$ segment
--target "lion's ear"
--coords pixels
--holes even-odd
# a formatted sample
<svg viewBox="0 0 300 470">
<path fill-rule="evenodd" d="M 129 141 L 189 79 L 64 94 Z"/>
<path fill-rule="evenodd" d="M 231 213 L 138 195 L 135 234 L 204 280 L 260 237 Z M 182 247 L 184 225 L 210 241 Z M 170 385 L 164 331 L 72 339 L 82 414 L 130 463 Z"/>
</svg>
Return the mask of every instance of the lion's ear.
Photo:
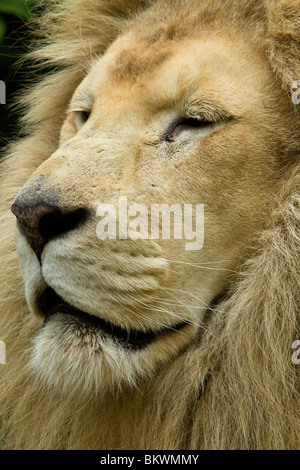
<svg viewBox="0 0 300 470">
<path fill-rule="evenodd" d="M 278 77 L 282 80 L 283 88 L 290 93 L 293 85 L 296 81 L 300 80 L 300 0 L 265 0 L 267 12 L 267 16 L 269 37 L 269 57 L 273 68 Z"/>
</svg>

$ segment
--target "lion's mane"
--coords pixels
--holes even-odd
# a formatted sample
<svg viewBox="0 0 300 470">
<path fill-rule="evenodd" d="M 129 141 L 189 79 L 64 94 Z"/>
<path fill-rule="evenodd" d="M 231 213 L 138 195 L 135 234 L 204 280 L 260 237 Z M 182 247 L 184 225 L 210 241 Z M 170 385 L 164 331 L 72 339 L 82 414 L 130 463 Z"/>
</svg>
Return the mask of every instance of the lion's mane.
<svg viewBox="0 0 300 470">
<path fill-rule="evenodd" d="M 75 88 L 83 78 L 92 59 L 101 54 L 137 13 L 155 2 L 144 0 L 63 0 L 59 2 L 47 0 L 44 5 L 41 19 L 35 29 L 39 46 L 31 56 L 40 64 L 55 69 L 31 89 L 23 93 L 22 103 L 27 109 L 23 122 L 24 137 L 9 147 L 2 166 L 1 199 L 0 337 L 7 344 L 7 366 L 0 366 L 0 447 L 4 449 L 155 449 L 299 449 L 299 367 L 292 363 L 292 342 L 299 339 L 300 285 L 299 239 L 300 227 L 300 166 L 294 163 L 282 169 L 282 193 L 274 195 L 274 213 L 267 230 L 263 233 L 255 256 L 245 265 L 243 274 L 232 288 L 231 296 L 220 304 L 211 316 L 209 333 L 204 334 L 200 344 L 195 344 L 174 360 L 169 368 L 160 372 L 151 383 L 140 383 L 136 390 L 125 389 L 116 396 L 91 397 L 89 402 L 77 403 L 75 398 L 62 397 L 57 390 L 50 390 L 30 376 L 27 366 L 32 339 L 39 326 L 28 313 L 19 270 L 14 238 L 15 220 L 10 211 L 10 203 L 36 168 L 55 151 L 58 145 L 59 131 L 65 116 L 66 108 Z M 300 78 L 300 0 L 203 0 L 190 7 L 189 13 L 194 15 L 196 21 L 214 21 L 216 17 L 226 16 L 232 23 L 239 23 L 266 42 L 266 51 L 274 72 L 274 80 L 280 80 L 285 91 L 291 94 L 291 83 Z M 184 28 L 185 16 L 178 7 L 177 24 Z M 156 9 L 163 8 L 166 0 L 158 0 Z"/>
</svg>

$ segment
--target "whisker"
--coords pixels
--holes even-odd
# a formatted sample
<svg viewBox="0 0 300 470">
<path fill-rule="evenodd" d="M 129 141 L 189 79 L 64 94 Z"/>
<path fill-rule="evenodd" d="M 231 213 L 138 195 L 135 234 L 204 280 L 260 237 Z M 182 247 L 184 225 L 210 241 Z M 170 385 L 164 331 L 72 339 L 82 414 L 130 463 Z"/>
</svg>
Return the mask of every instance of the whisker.
<svg viewBox="0 0 300 470">
<path fill-rule="evenodd" d="M 176 314 L 175 313 L 162 308 L 159 308 L 154 306 L 150 306 L 141 301 L 138 300 L 132 297 L 134 300 L 143 305 L 145 309 L 169 314 L 170 315 L 174 318 L 181 321 L 187 321 L 190 325 L 202 328 L 205 331 L 211 334 L 213 334 L 211 332 L 204 327 L 200 319 L 199 318 L 197 322 L 190 320 L 192 319 L 187 319 Z M 180 305 L 184 307 L 184 304 Z"/>
<path fill-rule="evenodd" d="M 227 268 L 223 268 L 221 267 L 217 268 L 209 267 L 202 263 L 194 263 L 181 261 L 177 261 L 168 259 L 166 259 L 169 263 L 178 264 L 183 264 L 200 269 L 215 271 L 221 271 L 230 272 L 236 274 L 238 274 L 237 271 Z"/>
<path fill-rule="evenodd" d="M 150 320 L 140 312 L 136 312 L 127 306 L 126 307 L 127 310 L 140 318 L 142 318 L 145 320 Z M 159 326 L 165 328 L 166 326 L 167 325 L 155 319 L 152 319 L 153 323 L 154 323 Z M 184 334 L 188 337 L 188 335 L 187 335 L 181 331 L 179 331 L 172 327 L 170 327 L 170 330 L 175 331 L 179 333 Z M 142 302 L 130 295 L 129 295 L 135 302 L 142 303 Z M 114 296 L 113 296 L 109 293 L 105 291 L 115 302 L 116 300 Z M 179 317 L 177 318 L 182 321 L 186 319 Z M 164 311 L 166 312 L 164 313 L 170 313 L 171 315 L 171 312 Z M 198 326 L 200 325 L 196 325 L 194 326 Z M 149 309 L 151 309 L 150 306 Z"/>
<path fill-rule="evenodd" d="M 202 303 L 205 307 L 207 309 L 211 311 L 221 313 L 225 313 L 225 312 L 221 310 L 216 308 L 212 308 L 209 304 L 207 304 L 199 297 L 185 290 L 176 288 L 162 288 L 161 286 L 161 289 L 165 290 L 168 294 L 168 291 L 172 290 L 183 293 L 189 295 Z M 176 299 L 176 298 L 174 295 L 173 297 Z"/>
</svg>

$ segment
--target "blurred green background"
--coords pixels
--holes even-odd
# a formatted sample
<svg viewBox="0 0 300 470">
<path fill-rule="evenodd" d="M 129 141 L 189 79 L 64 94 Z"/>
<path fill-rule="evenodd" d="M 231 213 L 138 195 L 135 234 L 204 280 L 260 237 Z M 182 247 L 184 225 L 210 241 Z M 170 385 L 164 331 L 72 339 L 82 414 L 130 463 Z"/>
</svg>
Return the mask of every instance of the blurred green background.
<svg viewBox="0 0 300 470">
<path fill-rule="evenodd" d="M 38 2 L 38 0 L 0 0 L 0 80 L 4 81 L 6 85 L 6 105 L 0 104 L 0 150 L 9 141 L 16 136 L 19 131 L 17 126 L 18 116 L 17 111 L 11 108 L 14 98 L 14 94 L 21 89 L 22 85 L 30 80 L 29 70 L 26 70 L 27 66 L 18 62 L 20 58 L 28 49 L 28 45 L 30 37 L 30 31 L 29 24 L 34 15 L 33 8 Z"/>
</svg>

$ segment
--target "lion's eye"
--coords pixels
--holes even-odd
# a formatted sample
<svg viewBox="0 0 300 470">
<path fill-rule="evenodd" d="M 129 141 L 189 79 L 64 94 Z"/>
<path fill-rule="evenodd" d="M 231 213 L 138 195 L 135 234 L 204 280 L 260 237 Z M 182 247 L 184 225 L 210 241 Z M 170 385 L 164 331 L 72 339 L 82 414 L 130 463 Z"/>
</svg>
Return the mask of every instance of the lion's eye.
<svg viewBox="0 0 300 470">
<path fill-rule="evenodd" d="M 86 111 L 76 111 L 75 114 L 74 122 L 77 129 L 78 130 L 80 130 L 90 117 L 90 112 Z"/>
<path fill-rule="evenodd" d="M 170 142 L 174 141 L 177 138 L 183 133 L 187 131 L 190 132 L 197 133 L 198 136 L 205 136 L 217 130 L 221 127 L 220 123 L 192 118 L 187 118 L 189 119 L 184 119 L 175 124 L 167 135 L 166 140 Z"/>
</svg>

